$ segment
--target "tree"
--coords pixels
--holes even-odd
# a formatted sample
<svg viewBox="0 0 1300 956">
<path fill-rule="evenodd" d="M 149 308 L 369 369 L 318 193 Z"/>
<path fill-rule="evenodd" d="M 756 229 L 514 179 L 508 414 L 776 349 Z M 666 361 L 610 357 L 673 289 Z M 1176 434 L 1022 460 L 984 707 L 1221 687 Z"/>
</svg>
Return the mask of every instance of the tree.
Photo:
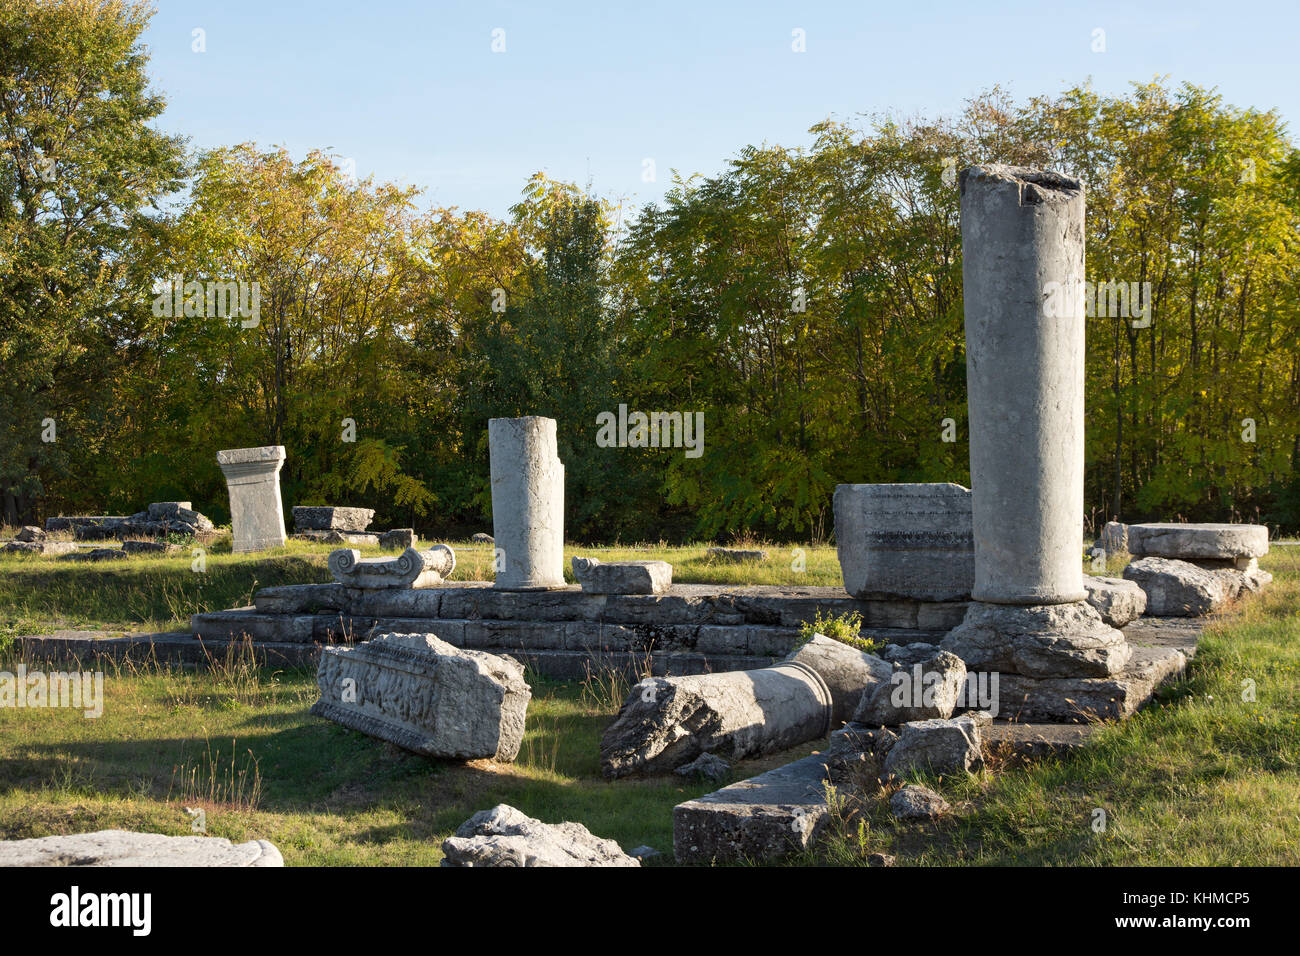
<svg viewBox="0 0 1300 956">
<path fill-rule="evenodd" d="M 7 371 L 0 385 L 0 486 L 5 520 L 12 523 L 29 516 L 54 477 L 68 476 L 58 487 L 61 499 L 83 501 L 92 497 L 78 479 L 86 463 L 100 451 L 104 424 L 115 412 L 110 403 L 112 378 L 135 360 L 145 320 L 138 262 L 130 252 L 152 227 L 148 217 L 161 198 L 176 188 L 184 171 L 181 140 L 161 134 L 147 125 L 163 111 L 164 100 L 147 88 L 146 56 L 138 40 L 150 16 L 144 5 L 110 0 L 0 0 L 0 362 Z"/>
</svg>

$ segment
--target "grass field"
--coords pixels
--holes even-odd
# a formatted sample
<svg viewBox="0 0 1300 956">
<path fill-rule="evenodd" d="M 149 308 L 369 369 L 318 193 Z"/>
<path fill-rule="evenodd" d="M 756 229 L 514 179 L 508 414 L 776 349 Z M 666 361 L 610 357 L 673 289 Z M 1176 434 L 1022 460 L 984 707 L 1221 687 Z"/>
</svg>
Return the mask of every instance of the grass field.
<svg viewBox="0 0 1300 956">
<path fill-rule="evenodd" d="M 534 691 L 521 758 L 512 765 L 437 762 L 415 757 L 307 714 L 317 694 L 309 672 L 258 670 L 235 658 L 213 672 L 195 673 L 131 667 L 107 674 L 104 715 L 91 720 L 72 710 L 0 708 L 0 839 L 117 827 L 177 834 L 191 832 L 189 808 L 204 810 L 207 833 L 239 841 L 264 837 L 279 846 L 289 864 L 435 864 L 441 840 L 474 812 L 504 801 L 546 821 L 575 820 L 629 848 L 643 843 L 671 853 L 671 806 L 714 788 L 673 778 L 608 782 L 599 777 L 598 740 L 626 693 L 626 685 L 598 674 L 584 682 L 560 683 L 529 675 Z M 833 838 L 797 863 L 857 864 L 871 851 L 896 854 L 901 865 L 994 864 L 1130 864 L 1297 865 L 1300 857 L 1300 550 L 1276 548 L 1264 563 L 1277 576 L 1272 588 L 1214 620 L 1186 677 L 1163 690 L 1159 703 L 1125 723 L 1101 728 L 1084 752 L 1020 767 L 996 756 L 977 778 L 936 782 L 956 812 L 934 824 L 902 824 L 890 817 L 880 794 L 841 798 Z M 201 599 L 216 607 L 245 602 L 253 587 L 286 580 L 323 580 L 324 549 L 295 545 L 283 555 L 255 561 L 211 554 L 202 591 L 187 591 L 188 558 L 75 569 L 76 581 L 46 559 L 6 557 L 0 567 L 0 611 L 7 621 L 138 627 L 141 613 L 155 626 L 182 620 L 192 606 L 157 601 L 150 591 L 169 581 L 175 603 Z M 777 558 L 762 572 L 783 583 L 839 583 L 832 549 L 808 549 L 806 573 L 793 572 Z M 672 550 L 678 580 L 758 577 L 752 568 L 709 567 L 701 548 Z M 812 744 L 734 769 L 738 780 L 818 748 Z M 491 553 L 464 546 L 457 576 L 483 576 Z M 87 574 L 112 576 L 94 586 L 115 603 L 103 608 L 78 595 Z M 1105 811 L 1106 828 L 1095 831 L 1096 810 Z M 16 667 L 11 653 L 0 670 Z"/>
</svg>

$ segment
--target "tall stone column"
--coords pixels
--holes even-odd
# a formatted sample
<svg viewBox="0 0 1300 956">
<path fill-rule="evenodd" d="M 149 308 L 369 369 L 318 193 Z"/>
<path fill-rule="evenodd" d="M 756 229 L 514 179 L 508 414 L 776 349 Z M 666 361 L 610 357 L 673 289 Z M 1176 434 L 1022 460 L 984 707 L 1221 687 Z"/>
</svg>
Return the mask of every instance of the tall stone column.
<svg viewBox="0 0 1300 956">
<path fill-rule="evenodd" d="M 1085 305 L 1084 299 L 1085 201 L 1083 184 L 1053 172 L 995 165 L 966 169 L 961 176 L 961 215 L 975 572 L 972 598 L 1000 604 L 1047 605 L 1085 599 L 1081 566 L 1084 467 Z"/>
<path fill-rule="evenodd" d="M 499 558 L 494 587 L 505 590 L 526 590 L 563 587 L 564 467 L 557 456 L 556 421 L 550 418 L 533 416 L 518 418 L 498 418 L 489 420 L 489 441 L 494 537 Z"/>
<path fill-rule="evenodd" d="M 960 181 L 974 558 L 973 600 L 962 623 L 945 637 L 942 647 L 962 658 L 970 671 L 1004 672 L 1041 689 L 1042 709 L 1068 719 L 1076 708 L 1069 697 L 1078 691 L 1057 678 L 1102 678 L 1126 667 L 1132 654 L 1122 632 L 1108 626 L 1085 598 L 1082 564 L 1084 437 L 1084 187 L 1080 182 L 1050 171 L 992 165 L 963 170 Z"/>
<path fill-rule="evenodd" d="M 217 460 L 227 481 L 231 510 L 234 552 L 258 551 L 283 546 L 287 540 L 278 477 L 286 456 L 284 446 L 264 446 L 255 448 L 235 449 L 218 451 Z"/>
</svg>

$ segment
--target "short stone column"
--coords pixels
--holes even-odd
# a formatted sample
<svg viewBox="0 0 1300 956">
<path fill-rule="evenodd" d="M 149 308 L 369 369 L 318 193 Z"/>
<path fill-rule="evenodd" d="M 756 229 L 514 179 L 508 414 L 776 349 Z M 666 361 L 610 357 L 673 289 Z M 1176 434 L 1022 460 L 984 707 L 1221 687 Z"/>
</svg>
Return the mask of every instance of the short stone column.
<svg viewBox="0 0 1300 956">
<path fill-rule="evenodd" d="M 969 168 L 961 173 L 961 216 L 972 504 L 975 562 L 972 598 L 989 603 L 1042 605 L 1073 602 L 1085 599 L 1081 568 L 1084 458 L 1085 304 L 1084 300 L 1085 200 L 1083 183 L 1053 172 L 990 164 Z"/>
<path fill-rule="evenodd" d="M 535 416 L 516 418 L 498 418 L 489 420 L 489 446 L 494 535 L 497 559 L 494 587 L 505 590 L 527 590 L 564 587 L 563 562 L 564 467 L 557 455 L 555 419 Z"/>
<path fill-rule="evenodd" d="M 279 474 L 286 457 L 284 446 L 264 446 L 255 448 L 235 449 L 218 451 L 217 460 L 227 481 L 230 501 L 234 552 L 250 552 L 283 546 L 287 540 L 279 484 Z"/>
</svg>

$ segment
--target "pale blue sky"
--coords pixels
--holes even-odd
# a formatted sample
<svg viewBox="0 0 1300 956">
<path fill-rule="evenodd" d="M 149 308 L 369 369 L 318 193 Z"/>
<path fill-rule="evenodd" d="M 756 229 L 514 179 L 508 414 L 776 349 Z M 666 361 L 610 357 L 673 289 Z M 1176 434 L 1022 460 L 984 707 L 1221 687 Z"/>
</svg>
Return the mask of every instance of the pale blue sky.
<svg viewBox="0 0 1300 956">
<path fill-rule="evenodd" d="M 1300 105 L 1299 4 L 1212 4 L 1192 2 L 1045 4 L 827 2 L 455 3 L 311 0 L 159 0 L 148 34 L 153 82 L 170 103 L 159 124 L 201 148 L 246 141 L 287 146 L 296 157 L 325 146 L 354 161 L 359 174 L 422 187 L 422 205 L 452 205 L 504 215 L 533 171 L 586 185 L 603 195 L 639 204 L 659 197 L 670 181 L 670 168 L 713 175 L 746 143 L 807 145 L 807 127 L 830 115 L 889 112 L 932 116 L 957 111 L 966 98 L 999 83 L 1021 99 L 1091 80 L 1104 93 L 1161 75 L 1219 88 L 1230 104 L 1276 109 L 1293 123 Z M 805 31 L 806 53 L 792 52 L 793 30 Z M 644 159 L 655 161 L 657 182 L 642 182 Z M 206 53 L 192 51 L 194 29 L 205 30 Z M 505 53 L 492 52 L 493 30 L 505 30 Z M 1091 51 L 1096 28 L 1105 30 L 1105 53 Z"/>
</svg>

